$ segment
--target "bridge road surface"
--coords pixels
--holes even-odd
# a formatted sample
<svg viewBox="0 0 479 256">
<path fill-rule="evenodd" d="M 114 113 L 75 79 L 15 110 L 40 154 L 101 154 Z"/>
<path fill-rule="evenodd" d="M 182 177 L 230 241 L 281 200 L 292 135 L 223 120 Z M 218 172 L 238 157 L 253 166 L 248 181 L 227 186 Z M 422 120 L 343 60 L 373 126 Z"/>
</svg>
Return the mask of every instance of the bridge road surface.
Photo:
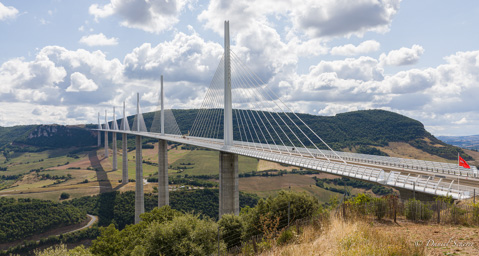
<svg viewBox="0 0 479 256">
<path fill-rule="evenodd" d="M 447 177 L 442 173 L 438 173 L 433 171 L 421 171 L 399 167 L 395 167 L 365 163 L 355 163 L 351 161 L 343 166 L 370 168 L 373 168 L 369 170 L 363 170 L 362 173 L 348 171 L 344 173 L 345 169 L 331 170 L 324 170 L 323 172 L 359 179 L 388 186 L 404 188 L 412 191 L 414 187 L 412 180 L 417 178 L 413 174 L 420 174 L 417 184 L 417 189 L 427 190 L 419 185 L 424 185 L 427 187 L 429 185 L 427 194 L 440 195 L 440 194 L 451 195 L 455 198 L 462 196 L 457 192 L 457 178 L 466 178 L 449 174 Z M 250 143 L 239 141 L 233 141 L 234 145 L 225 147 L 223 140 L 219 139 L 206 138 L 180 135 L 162 135 L 157 133 L 121 130 L 102 129 L 102 131 L 121 133 L 164 140 L 207 148 L 218 151 L 247 156 L 274 162 L 278 162 L 307 169 L 313 168 L 310 161 L 322 161 L 327 163 L 328 161 L 323 158 L 309 156 L 300 152 L 294 153 L 288 152 L 289 149 L 284 150 L 277 148 L 277 150 L 271 145 L 256 143 Z M 466 197 L 472 197 L 474 189 L 478 187 L 476 181 L 463 179 L 464 183 L 459 182 L 461 191 L 469 191 Z M 390 174 L 393 180 L 401 174 L 405 180 L 398 179 L 398 184 L 391 185 Z M 399 172 L 390 172 L 387 176 L 382 176 L 378 171 L 384 172 L 384 169 L 394 170 Z M 403 173 L 412 173 L 409 185 L 401 183 L 407 181 L 408 176 Z M 338 159 L 330 158 L 331 163 L 344 163 Z M 447 178 L 452 182 L 453 178 L 455 182 L 450 186 L 451 182 L 447 183 Z M 445 176 L 441 180 L 437 175 Z M 441 186 L 436 182 L 441 181 Z M 434 183 L 435 188 L 430 187 Z M 438 185 L 441 189 L 438 191 Z M 473 185 L 473 187 L 466 185 Z"/>
<path fill-rule="evenodd" d="M 416 175 L 420 175 L 423 177 L 427 176 L 433 178 L 442 178 L 442 182 L 451 182 L 453 179 L 454 181 L 453 187 L 457 185 L 457 181 L 459 178 L 459 184 L 462 186 L 468 186 L 476 189 L 476 195 L 479 195 L 479 179 L 477 178 L 467 177 L 455 175 L 448 174 L 438 173 L 427 171 L 406 168 L 394 167 L 390 166 L 359 162 L 351 161 L 345 161 L 355 165 L 359 165 L 367 167 L 381 168 L 385 171 L 399 171 L 403 174 L 407 174 L 410 173 L 412 178 L 414 177 L 412 175 L 418 176 Z M 340 162 L 340 160 L 334 159 L 330 159 L 331 161 Z M 321 157 L 317 157 L 321 159 L 326 159 Z"/>
</svg>

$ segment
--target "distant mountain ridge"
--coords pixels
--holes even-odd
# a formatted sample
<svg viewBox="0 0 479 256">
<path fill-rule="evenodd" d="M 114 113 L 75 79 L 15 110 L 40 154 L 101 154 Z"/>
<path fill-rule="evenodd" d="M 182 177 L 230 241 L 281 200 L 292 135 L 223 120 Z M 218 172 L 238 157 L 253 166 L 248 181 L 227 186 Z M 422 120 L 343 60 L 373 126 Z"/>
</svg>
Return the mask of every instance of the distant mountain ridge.
<svg viewBox="0 0 479 256">
<path fill-rule="evenodd" d="M 471 135 L 469 136 L 438 136 L 438 140 L 439 139 L 449 144 L 463 148 L 470 149 L 479 150 L 479 135 Z"/>
<path fill-rule="evenodd" d="M 339 150 L 352 149 L 356 150 L 360 148 L 364 153 L 375 154 L 383 153 L 372 146 L 386 146 L 391 142 L 403 142 L 428 153 L 448 159 L 456 159 L 458 151 L 466 160 L 471 158 L 460 149 L 445 143 L 426 131 L 423 124 L 418 121 L 396 113 L 383 110 L 363 110 L 338 114 L 334 116 L 319 116 L 307 114 L 296 114 L 334 149 Z M 97 142 L 96 132 L 90 130 L 98 126 L 90 124 L 81 126 L 45 125 L 37 125 L 6 127 L 0 127 L 0 150 L 10 144 L 17 145 L 24 145 L 45 148 L 94 146 Z M 180 110 L 172 109 L 180 129 L 184 135 L 191 128 L 199 110 L 195 109 Z M 296 124 L 320 147 L 320 140 L 314 138 L 313 134 L 300 123 Z M 154 112 L 143 114 L 147 128 L 151 126 L 154 116 Z M 134 116 L 128 116 L 130 127 L 132 127 Z"/>
</svg>

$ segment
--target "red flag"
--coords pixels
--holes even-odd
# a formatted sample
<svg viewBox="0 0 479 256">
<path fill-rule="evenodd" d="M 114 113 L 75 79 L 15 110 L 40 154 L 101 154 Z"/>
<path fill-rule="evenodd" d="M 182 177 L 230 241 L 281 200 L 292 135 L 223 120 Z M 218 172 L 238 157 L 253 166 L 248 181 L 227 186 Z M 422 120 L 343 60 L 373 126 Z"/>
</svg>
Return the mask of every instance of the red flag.
<svg viewBox="0 0 479 256">
<path fill-rule="evenodd" d="M 461 166 L 465 168 L 470 169 L 470 167 L 466 161 L 461 157 L 459 155 L 459 166 Z"/>
</svg>

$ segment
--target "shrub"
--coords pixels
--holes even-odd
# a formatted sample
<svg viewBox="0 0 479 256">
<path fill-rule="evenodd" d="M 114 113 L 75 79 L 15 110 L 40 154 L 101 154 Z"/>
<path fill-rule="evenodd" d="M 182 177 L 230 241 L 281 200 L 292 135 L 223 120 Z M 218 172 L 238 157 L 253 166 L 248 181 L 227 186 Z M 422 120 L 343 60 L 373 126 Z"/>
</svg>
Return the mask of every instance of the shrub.
<svg viewBox="0 0 479 256">
<path fill-rule="evenodd" d="M 372 201 L 372 211 L 379 221 L 380 220 L 385 216 L 388 208 L 388 203 L 386 199 L 384 198 L 373 198 Z"/>
<path fill-rule="evenodd" d="M 472 205 L 472 214 L 473 222 L 477 224 L 479 224 L 479 203 L 477 203 Z"/>
<path fill-rule="evenodd" d="M 244 222 L 241 217 L 230 214 L 224 214 L 218 222 L 223 240 L 226 244 L 229 249 L 237 245 L 240 245 L 243 240 L 244 233 L 245 227 Z"/>
<path fill-rule="evenodd" d="M 269 197 L 266 199 L 261 199 L 258 203 L 256 207 L 243 211 L 242 209 L 242 216 L 246 222 L 247 230 L 247 236 L 250 236 L 258 234 L 264 234 L 266 230 L 275 229 L 275 231 L 280 230 L 288 225 L 288 202 L 290 208 L 289 217 L 290 223 L 296 220 L 312 216 L 318 212 L 319 206 L 317 200 L 313 197 L 305 193 L 301 193 L 284 191 L 280 191 L 276 197 Z"/>
<path fill-rule="evenodd" d="M 346 202 L 349 207 L 350 207 L 352 212 L 356 214 L 363 215 L 367 214 L 366 209 L 367 204 L 371 202 L 372 198 L 371 196 L 363 193 L 361 193 L 350 199 Z"/>
<path fill-rule="evenodd" d="M 412 220 L 427 220 L 431 219 L 432 215 L 432 210 L 420 201 L 414 199 L 410 199 L 406 202 L 405 207 L 405 214 L 407 219 Z"/>
<path fill-rule="evenodd" d="M 294 239 L 295 235 L 291 229 L 287 229 L 282 232 L 281 233 L 277 240 L 277 244 L 279 245 L 283 245 L 288 243 Z"/>
<path fill-rule="evenodd" d="M 450 221 L 455 224 L 465 224 L 467 223 L 466 214 L 467 213 L 465 209 L 462 209 L 455 205 L 451 205 L 450 212 Z"/>
<path fill-rule="evenodd" d="M 137 252 L 148 252 L 149 255 L 211 255 L 217 251 L 217 224 L 209 219 L 200 219 L 199 216 L 191 214 L 184 214 L 173 218 L 172 220 L 163 223 L 153 222 L 144 230 L 146 234 L 140 245 L 136 245 L 132 253 L 134 255 L 146 255 Z M 221 246 L 224 251 L 225 247 L 222 242 Z"/>
<path fill-rule="evenodd" d="M 63 192 L 62 194 L 61 192 L 60 198 L 61 200 L 65 200 L 69 198 L 70 198 L 70 194 L 69 194 L 65 192 Z"/>
</svg>

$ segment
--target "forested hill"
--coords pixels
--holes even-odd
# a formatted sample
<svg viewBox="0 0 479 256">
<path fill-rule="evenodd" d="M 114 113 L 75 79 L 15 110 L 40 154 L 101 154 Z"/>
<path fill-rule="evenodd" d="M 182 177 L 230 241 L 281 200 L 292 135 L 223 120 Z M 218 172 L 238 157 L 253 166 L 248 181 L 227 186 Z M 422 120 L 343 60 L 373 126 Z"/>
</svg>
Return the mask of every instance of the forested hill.
<svg viewBox="0 0 479 256">
<path fill-rule="evenodd" d="M 348 148 L 360 149 L 359 152 L 374 154 L 381 153 L 369 146 L 387 146 L 389 142 L 404 142 L 431 154 L 440 156 L 449 159 L 455 159 L 459 151 L 465 158 L 470 159 L 461 149 L 449 145 L 437 139 L 424 129 L 424 125 L 418 121 L 396 113 L 382 110 L 363 110 L 338 114 L 334 116 L 319 116 L 307 114 L 298 114 L 298 116 L 332 147 L 337 150 Z M 63 147 L 96 145 L 96 134 L 82 127 L 52 125 L 38 125 L 34 126 L 20 126 L 5 128 L 0 128 L 0 148 L 8 143 L 23 145 L 30 145 L 38 147 Z M 199 110 L 195 109 L 187 110 L 172 110 L 183 134 L 187 133 L 191 128 Z M 297 125 L 303 128 L 307 135 L 320 146 L 320 142 L 309 130 L 304 128 L 303 124 L 296 120 Z M 154 120 L 154 112 L 143 114 L 148 129 Z M 134 115 L 127 118 L 132 128 Z M 87 125 L 88 128 L 96 128 L 96 125 Z M 289 130 L 284 128 L 285 132 Z"/>
<path fill-rule="evenodd" d="M 59 148 L 77 146 L 75 147 L 80 147 L 96 145 L 96 134 L 83 126 L 46 125 L 26 125 L 24 126 L 0 127 L 0 151 L 9 150 L 17 150 L 30 151 L 41 150 L 49 148 Z"/>
</svg>

